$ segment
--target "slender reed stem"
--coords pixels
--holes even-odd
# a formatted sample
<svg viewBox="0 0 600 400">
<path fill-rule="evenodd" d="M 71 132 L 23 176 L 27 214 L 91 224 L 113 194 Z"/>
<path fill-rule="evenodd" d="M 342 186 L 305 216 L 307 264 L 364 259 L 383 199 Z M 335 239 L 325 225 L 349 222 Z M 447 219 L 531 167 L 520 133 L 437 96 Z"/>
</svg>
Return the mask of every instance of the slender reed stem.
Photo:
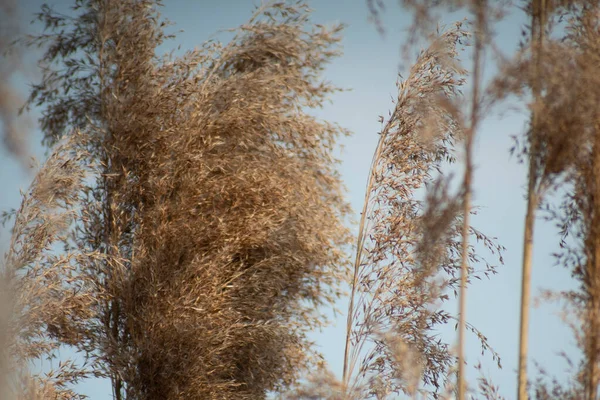
<svg viewBox="0 0 600 400">
<path fill-rule="evenodd" d="M 461 280 L 459 300 L 459 340 L 458 351 L 459 355 L 458 376 L 458 400 L 464 400 L 466 392 L 465 376 L 465 355 L 466 313 L 466 290 L 468 278 L 468 263 L 471 197 L 473 165 L 472 154 L 473 141 L 475 135 L 479 117 L 479 91 L 481 72 L 481 62 L 483 23 L 483 13 L 485 6 L 485 2 L 476 2 L 476 17 L 477 31 L 475 35 L 473 78 L 473 87 L 471 109 L 471 117 L 470 126 L 465 139 L 465 157 L 466 157 L 463 187 L 464 192 L 463 205 L 462 247 L 461 262 Z"/>
<path fill-rule="evenodd" d="M 354 303 L 359 276 L 362 255 L 364 244 L 366 225 L 366 215 L 368 211 L 368 206 L 374 182 L 375 168 L 380 155 L 382 151 L 385 137 L 387 133 L 387 128 L 380 136 L 376 150 L 373 157 L 370 169 L 369 176 L 366 188 L 365 197 L 360 220 L 357 240 L 357 244 L 351 291 L 348 310 L 346 332 L 343 368 L 343 376 L 342 380 L 344 385 L 344 389 L 346 393 L 349 380 L 351 373 L 349 366 L 349 359 L 351 344 L 351 336 L 354 319 Z"/>
<path fill-rule="evenodd" d="M 464 374 L 464 369 L 465 359 L 464 354 L 466 326 L 466 290 L 468 270 L 469 222 L 469 218 L 471 198 L 471 192 L 470 188 L 472 176 L 471 171 L 465 172 L 464 182 L 465 186 L 464 201 L 464 214 L 462 238 L 462 251 L 461 274 L 460 299 L 459 310 L 459 346 L 458 350 L 459 354 L 458 377 L 458 400 L 464 400 L 466 389 Z M 468 154 L 471 152 L 470 145 L 466 153 Z M 471 169 L 469 164 L 466 169 Z M 471 158 L 469 155 L 467 159 Z"/>
<path fill-rule="evenodd" d="M 526 369 L 528 349 L 529 310 L 530 304 L 530 287 L 532 263 L 533 237 L 534 232 L 535 214 L 539 199 L 539 191 L 536 187 L 537 175 L 536 153 L 538 148 L 538 114 L 534 108 L 532 112 L 532 126 L 530 144 L 528 183 L 527 210 L 525 218 L 525 227 L 523 243 L 522 275 L 519 346 L 518 383 L 518 400 L 524 400 L 528 399 L 527 388 L 527 373 Z M 536 61 L 533 65 L 533 94 L 535 104 L 539 101 L 540 94 L 539 75 L 543 40 L 545 0 L 534 0 L 532 18 L 532 44 L 537 39 L 537 46 L 532 47 Z"/>
<path fill-rule="evenodd" d="M 526 368 L 528 348 L 528 329 L 529 323 L 530 289 L 533 238 L 535 211 L 537 203 L 537 197 L 535 191 L 535 179 L 531 164 L 530 167 L 528 193 L 527 210 L 525 218 L 525 227 L 523 247 L 521 301 L 520 324 L 519 365 L 518 400 L 527 400 L 527 392 L 526 388 L 527 382 L 527 375 Z"/>
<path fill-rule="evenodd" d="M 592 400 L 596 400 L 598 396 L 598 337 L 600 326 L 599 314 L 600 300 L 600 199 L 600 133 L 598 130 L 599 126 L 597 123 L 593 146 L 592 167 L 593 203 L 591 227 L 590 233 L 592 237 L 590 253 L 590 259 L 588 263 L 589 295 L 587 310 L 589 323 L 586 334 L 587 338 L 586 360 L 587 364 L 586 379 L 586 398 Z"/>
</svg>

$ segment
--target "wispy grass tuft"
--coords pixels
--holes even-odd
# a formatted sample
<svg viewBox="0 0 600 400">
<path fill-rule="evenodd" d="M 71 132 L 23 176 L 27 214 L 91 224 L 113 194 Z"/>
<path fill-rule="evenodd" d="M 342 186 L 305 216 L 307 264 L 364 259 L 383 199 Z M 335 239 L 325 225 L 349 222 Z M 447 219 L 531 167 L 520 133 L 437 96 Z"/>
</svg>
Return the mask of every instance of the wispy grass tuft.
<svg viewBox="0 0 600 400">
<path fill-rule="evenodd" d="M 462 218 L 459 211 L 462 201 L 449 195 L 440 180 L 436 185 L 434 175 L 440 172 L 443 164 L 454 160 L 453 146 L 462 136 L 461 125 L 454 110 L 450 107 L 464 82 L 465 71 L 457 60 L 457 46 L 465 41 L 467 34 L 458 24 L 434 39 L 430 47 L 421 53 L 406 80 L 398 82 L 399 93 L 396 105 L 383 127 L 373 160 L 359 230 L 352 291 L 348 318 L 344 381 L 347 393 L 358 398 L 384 398 L 390 394 L 403 392 L 413 395 L 420 391 L 437 392 L 449 378 L 448 373 L 454 361 L 449 345 L 439 340 L 435 332 L 437 327 L 452 321 L 452 316 L 440 308 L 440 304 L 449 299 L 448 292 L 459 288 L 460 255 Z M 417 200 L 418 190 L 431 189 L 427 201 Z M 411 371 L 405 370 L 400 361 L 413 360 Z M 415 383 L 415 371 L 421 371 L 419 382 Z M 473 260 L 477 258 L 469 247 L 469 257 Z M 482 235 L 488 245 L 497 247 Z"/>
</svg>

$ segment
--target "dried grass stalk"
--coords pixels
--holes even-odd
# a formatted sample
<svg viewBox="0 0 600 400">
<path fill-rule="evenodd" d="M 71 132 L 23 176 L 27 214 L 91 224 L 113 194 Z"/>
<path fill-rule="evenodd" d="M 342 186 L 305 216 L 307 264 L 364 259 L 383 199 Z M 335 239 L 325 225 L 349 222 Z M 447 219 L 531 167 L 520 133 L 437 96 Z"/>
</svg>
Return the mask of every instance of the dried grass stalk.
<svg viewBox="0 0 600 400">
<path fill-rule="evenodd" d="M 77 127 L 85 138 L 86 162 L 96 162 L 95 175 L 77 190 L 82 199 L 79 222 L 72 228 L 72 250 L 79 258 L 72 276 L 94 290 L 77 338 L 59 336 L 59 342 L 80 347 L 93 362 L 92 373 L 112 378 L 115 399 L 257 399 L 294 383 L 301 372 L 317 359 L 305 334 L 325 323 L 317 307 L 334 302 L 341 292 L 340 283 L 346 274 L 344 249 L 350 236 L 343 224 L 349 212 L 332 154 L 336 139 L 345 132 L 340 127 L 311 117 L 306 110 L 320 106 L 336 88 L 319 79 L 325 64 L 336 55 L 341 26 L 326 27 L 309 23 L 310 10 L 305 4 L 269 3 L 259 8 L 249 22 L 238 29 L 229 45 L 212 42 L 179 58 L 155 56 L 157 46 L 166 38 L 157 10 L 158 2 L 147 0 L 77 0 L 73 18 L 57 14 L 45 6 L 39 15 L 49 32 L 30 40 L 30 44 L 48 46 L 41 64 L 44 74 L 42 82 L 34 87 L 28 103 L 45 107 L 41 123 L 47 145 L 53 145 L 61 135 Z"/>
<path fill-rule="evenodd" d="M 0 270 L 1 293 L 3 297 L 0 338 L 2 342 L 2 365 L 0 387 L 6 399 L 64 399 L 81 398 L 71 386 L 91 374 L 87 365 L 79 365 L 70 360 L 61 360 L 57 369 L 38 373 L 30 372 L 31 364 L 46 359 L 56 358 L 62 344 L 70 344 L 79 349 L 86 334 L 85 321 L 92 316 L 95 299 L 87 283 L 80 274 L 80 264 L 99 255 L 95 254 L 81 254 L 69 248 L 70 237 L 69 231 L 79 216 L 77 208 L 86 173 L 81 164 L 86 155 L 78 149 L 77 141 L 82 138 L 76 133 L 69 139 L 58 144 L 38 173 L 29 189 L 24 193 L 20 208 L 12 214 L 4 213 L 5 220 L 14 216 L 11 241 Z M 61 243 L 65 250 L 59 250 Z"/>
<path fill-rule="evenodd" d="M 600 62 L 598 55 L 600 40 L 598 32 L 600 18 L 598 4 L 576 3 L 569 8 L 571 18 L 566 28 L 566 35 L 560 43 L 549 42 L 545 54 L 553 60 L 546 64 L 544 94 L 540 112 L 551 112 L 540 124 L 546 145 L 542 154 L 546 157 L 546 173 L 560 176 L 564 181 L 563 187 L 567 188 L 563 201 L 558 208 L 550 208 L 549 218 L 557 222 L 562 234 L 560 249 L 556 254 L 557 262 L 570 269 L 579 286 L 575 291 L 546 295 L 553 299 L 566 300 L 566 306 L 571 319 L 566 321 L 572 328 L 583 356 L 569 385 L 561 385 L 556 381 L 548 383 L 537 380 L 535 388 L 537 398 L 578 398 L 597 399 L 600 374 L 599 340 L 600 324 L 598 312 L 600 304 L 600 233 L 598 229 L 600 212 L 600 134 L 598 122 L 600 118 L 597 107 L 599 82 L 596 71 Z"/>
<path fill-rule="evenodd" d="M 462 216 L 457 212 L 463 202 L 449 195 L 441 180 L 425 202 L 416 199 L 416 192 L 433 183 L 432 176 L 444 162 L 453 160 L 452 145 L 462 134 L 457 116 L 451 105 L 463 81 L 464 71 L 457 62 L 457 47 L 468 35 L 458 26 L 440 34 L 426 51 L 422 52 L 406 80 L 398 83 L 399 93 L 395 108 L 385 124 L 373 159 L 359 231 L 352 294 L 348 318 L 344 381 L 345 393 L 352 398 L 384 398 L 390 394 L 402 392 L 413 394 L 421 390 L 437 390 L 447 378 L 447 373 L 453 361 L 448 345 L 438 340 L 433 333 L 436 326 L 450 321 L 452 316 L 439 308 L 439 302 L 449 299 L 446 290 L 458 290 L 459 282 Z M 421 383 L 406 378 L 408 372 L 398 360 L 406 360 L 410 353 L 415 356 L 412 368 L 422 370 Z M 496 247 L 489 239 L 470 228 L 470 233 L 484 240 L 487 246 Z M 479 259 L 470 248 L 469 259 L 474 261 Z"/>
</svg>

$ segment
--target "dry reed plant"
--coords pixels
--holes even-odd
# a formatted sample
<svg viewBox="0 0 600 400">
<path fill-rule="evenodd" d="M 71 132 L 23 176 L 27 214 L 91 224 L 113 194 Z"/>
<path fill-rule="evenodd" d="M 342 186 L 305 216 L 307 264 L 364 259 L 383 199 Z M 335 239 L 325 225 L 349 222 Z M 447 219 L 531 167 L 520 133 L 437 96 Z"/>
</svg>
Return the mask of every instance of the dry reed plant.
<svg viewBox="0 0 600 400">
<path fill-rule="evenodd" d="M 443 180 L 435 183 L 434 176 L 445 162 L 453 161 L 452 146 L 461 137 L 460 124 L 450 106 L 464 81 L 465 72 L 457 61 L 457 47 L 468 35 L 458 23 L 455 28 L 440 34 L 426 51 L 421 52 L 407 79 L 398 83 L 399 93 L 395 107 L 383 127 L 373 160 L 360 224 L 353 284 L 348 317 L 346 350 L 344 366 L 344 385 L 348 398 L 385 398 L 391 394 L 403 392 L 412 395 L 421 392 L 435 396 L 447 379 L 449 368 L 455 363 L 448 344 L 440 341 L 435 332 L 438 327 L 453 320 L 451 315 L 439 307 L 441 302 L 449 299 L 448 291 L 457 291 L 460 285 L 462 217 L 459 211 L 463 200 L 449 195 Z M 471 227 L 469 231 L 494 252 L 501 249 L 488 238 Z M 430 186 L 428 200 L 417 200 L 417 191 Z M 468 256 L 473 263 L 480 260 L 470 247 Z M 485 274 L 493 272 L 493 267 L 488 265 Z"/>
<path fill-rule="evenodd" d="M 326 27 L 310 25 L 309 10 L 305 4 L 269 3 L 258 9 L 250 21 L 237 30 L 229 45 L 212 42 L 179 58 L 155 56 L 156 48 L 165 38 L 155 0 L 76 0 L 73 18 L 57 14 L 47 5 L 38 16 L 48 30 L 28 43 L 48 47 L 41 64 L 44 80 L 34 87 L 28 103 L 44 107 L 41 125 L 47 144 L 54 145 L 59 137 L 77 127 L 85 138 L 86 161 L 99 164 L 95 177 L 79 190 L 82 216 L 72 230 L 73 251 L 83 257 L 73 275 L 93 289 L 80 337 L 61 342 L 80 347 L 94 362 L 91 373 L 111 377 L 115 399 L 257 399 L 292 384 L 303 370 L 317 360 L 305 333 L 324 324 L 317 306 L 332 303 L 341 293 L 339 285 L 346 272 L 345 250 L 350 234 L 343 224 L 349 212 L 332 154 L 336 138 L 345 132 L 339 127 L 310 117 L 304 110 L 318 107 L 336 89 L 319 78 L 324 66 L 337 52 L 341 26 Z M 103 256 L 85 259 L 89 253 Z"/>
<path fill-rule="evenodd" d="M 519 400 L 528 400 L 527 389 L 527 367 L 529 328 L 530 296 L 533 242 L 535 215 L 543 190 L 538 173 L 538 149 L 540 145 L 539 136 L 539 113 L 534 106 L 531 112 L 531 128 L 528 136 L 528 142 L 530 146 L 527 195 L 527 208 L 524 225 L 521 297 L 519 347 L 518 380 L 517 394 Z M 543 60 L 543 51 L 545 27 L 546 7 L 546 0 L 534 0 L 528 4 L 531 8 L 531 65 L 528 71 L 532 81 L 531 86 L 533 94 L 533 103 L 538 105 L 540 94 L 540 65 Z"/>
<path fill-rule="evenodd" d="M 45 5 L 37 16 L 47 30 L 26 43 L 45 47 L 42 82 L 34 86 L 27 104 L 42 107 L 41 129 L 52 152 L 14 214 L 12 237 L 0 275 L 0 397 L 20 399 L 81 399 L 72 386 L 88 377 L 110 377 L 114 399 L 265 399 L 270 392 L 286 399 L 356 400 L 399 396 L 464 399 L 469 389 L 465 380 L 465 331 L 469 329 L 500 364 L 484 335 L 465 321 L 466 289 L 472 278 L 496 273 L 474 248 L 472 237 L 499 256 L 503 248 L 470 225 L 474 138 L 487 107 L 513 94 L 526 102 L 532 117 L 518 156 L 528 161 L 528 200 L 524 240 L 518 398 L 597 400 L 600 375 L 600 138 L 599 125 L 600 5 L 582 0 L 529 0 L 524 7 L 532 22 L 520 52 L 503 66 L 491 86 L 483 88 L 481 67 L 484 51 L 494 48 L 490 27 L 502 16 L 506 2 L 411 0 L 401 2 L 414 15 L 410 45 L 423 36 L 439 10 L 467 10 L 473 17 L 473 36 L 458 25 L 433 37 L 429 47 L 420 53 L 405 80 L 398 80 L 398 98 L 382 128 L 370 169 L 354 261 L 342 381 L 329 372 L 305 335 L 325 322 L 317 307 L 332 304 L 339 296 L 349 263 L 345 254 L 351 237 L 344 224 L 350 212 L 332 154 L 336 139 L 346 131 L 307 114 L 337 89 L 319 78 L 326 63 L 338 54 L 341 26 L 324 27 L 310 24 L 310 9 L 303 3 L 272 2 L 260 6 L 226 46 L 214 40 L 180 57 L 157 56 L 156 48 L 167 38 L 156 0 L 75 0 L 73 17 L 58 14 Z M 546 295 L 566 301 L 571 326 L 583 355 L 567 384 L 541 373 L 530 383 L 526 374 L 532 242 L 535 214 L 548 195 L 560 189 L 567 192 L 559 207 L 546 210 L 564 235 L 556 256 L 580 285 L 576 291 Z M 55 371 L 35 372 L 31 366 L 43 358 L 54 359 L 66 345 L 84 355 L 86 362 L 61 361 Z M 464 174 L 459 191 L 453 194 L 442 168 L 455 161 L 458 146 L 465 149 Z M 458 46 L 473 43 L 471 96 L 461 96 L 468 72 L 458 60 Z M 449 322 L 458 324 L 458 353 L 438 337 L 438 329 Z M 485 399 L 501 399 L 500 389 L 480 372 L 477 391 Z M 457 318 L 442 307 L 453 293 L 461 304 Z M 0 117 L 11 133 L 14 112 L 0 104 Z M 367 1 L 376 20 L 383 1 Z M 566 26 L 564 35 L 556 34 L 561 19 Z"/>
<path fill-rule="evenodd" d="M 578 100 L 582 95 L 573 82 L 574 76 L 582 76 L 581 72 L 572 68 L 572 49 L 557 41 L 549 41 L 546 36 L 550 34 L 560 18 L 565 20 L 576 17 L 581 10 L 595 9 L 593 2 L 534 0 L 526 3 L 524 9 L 531 17 L 531 24 L 528 28 L 531 34 L 530 42 L 523 43 L 522 51 L 516 62 L 505 64 L 497 77 L 496 84 L 491 85 L 486 91 L 487 102 L 491 104 L 505 97 L 507 93 L 523 95 L 523 89 L 531 89 L 533 100 L 528 103 L 531 114 L 530 128 L 527 132 L 521 156 L 526 155 L 529 160 L 528 206 L 525 221 L 521 307 L 518 398 L 524 399 L 528 398 L 526 373 L 530 294 L 531 258 L 533 246 L 533 230 L 536 211 L 549 188 L 558 186 L 576 158 L 581 154 L 582 136 L 585 129 L 582 120 L 595 121 L 588 110 L 597 107 L 596 97 L 583 95 L 586 100 Z M 443 5 L 457 8 L 467 6 L 474 10 L 475 20 L 482 28 L 492 19 L 503 17 L 502 6 L 494 9 L 483 2 L 458 1 Z M 405 1 L 404 3 L 415 10 L 415 26 L 423 25 L 418 21 L 430 21 L 436 1 Z M 474 73 L 477 66 L 477 39 L 474 57 Z M 476 99 L 473 100 L 471 118 L 476 114 Z M 482 44 L 495 48 L 487 37 Z M 582 58 L 592 62 L 594 58 L 590 53 Z M 573 102 L 588 102 L 588 106 L 577 105 Z M 573 115 L 573 111 L 579 109 L 583 112 L 577 116 Z M 469 152 L 467 148 L 467 174 L 469 170 Z M 458 396 L 463 398 L 465 390 L 460 390 Z M 487 36 L 489 27 L 480 32 Z M 474 75 L 474 88 L 479 82 Z M 597 387 L 597 384 L 588 384 L 587 387 Z M 593 388 L 592 398 L 597 398 Z M 472 119 L 471 126 L 477 125 Z M 468 184 L 464 191 L 468 194 Z M 589 376 L 596 375 L 588 371 Z M 588 321 L 595 321 L 591 316 Z M 459 370 L 459 381 L 462 375 Z M 587 183 L 586 188 L 592 187 Z"/>
<path fill-rule="evenodd" d="M 544 393 L 539 398 L 555 398 L 566 393 L 572 398 L 597 399 L 600 374 L 599 344 L 600 324 L 598 312 L 600 305 L 600 236 L 598 229 L 600 210 L 600 140 L 598 104 L 600 83 L 596 72 L 600 62 L 600 36 L 598 32 L 600 25 L 599 5 L 586 2 L 573 2 L 568 9 L 570 17 L 566 29 L 566 34 L 559 43 L 549 42 L 547 51 L 552 59 L 547 66 L 547 75 L 541 112 L 551 112 L 541 123 L 546 143 L 544 153 L 547 171 L 559 173 L 569 187 L 559 208 L 550 208 L 548 218 L 557 222 L 563 237 L 560 244 L 560 251 L 556 252 L 557 263 L 570 269 L 578 285 L 578 289 L 558 294 L 562 299 L 566 300 L 570 315 L 575 317 L 569 322 L 583 356 L 573 380 L 573 384 L 566 388 L 554 382 L 550 388 L 537 383 L 536 392 Z"/>
<path fill-rule="evenodd" d="M 471 192 L 473 168 L 473 144 L 482 113 L 481 106 L 482 100 L 482 65 L 485 48 L 493 47 L 490 34 L 493 24 L 503 17 L 506 6 L 505 2 L 469 1 L 450 1 L 441 3 L 436 1 L 424 0 L 406 0 L 401 4 L 413 13 L 413 22 L 409 29 L 409 38 L 406 43 L 405 50 L 421 36 L 423 36 L 438 17 L 435 13 L 439 8 L 448 11 L 454 11 L 464 8 L 472 15 L 473 39 L 473 51 L 472 58 L 473 64 L 471 80 L 471 92 L 469 100 L 459 102 L 455 99 L 444 102 L 448 112 L 453 115 L 462 132 L 461 138 L 464 146 L 464 172 L 462 184 L 462 224 L 461 279 L 459 302 L 457 393 L 458 399 L 464 399 L 466 395 L 466 386 L 464 376 L 465 361 L 464 354 L 466 327 L 466 288 L 468 277 L 470 223 L 469 218 L 472 209 L 471 200 Z M 384 8 L 384 2 L 369 0 L 368 4 L 375 21 L 379 21 L 379 10 Z M 468 115 L 468 120 L 460 115 Z"/>
<path fill-rule="evenodd" d="M 493 89 L 496 98 L 503 98 L 508 93 L 528 97 L 527 89 L 531 89 L 532 99 L 528 99 L 531 115 L 530 126 L 519 152 L 521 156 L 527 156 L 529 165 L 527 212 L 525 220 L 521 312 L 518 398 L 528 399 L 526 366 L 527 360 L 531 267 L 531 258 L 533 246 L 533 231 L 536 211 L 552 188 L 564 187 L 564 182 L 574 181 L 564 176 L 572 174 L 573 167 L 586 147 L 586 121 L 590 121 L 590 110 L 596 107 L 596 97 L 582 94 L 581 70 L 576 67 L 584 58 L 593 63 L 590 53 L 582 58 L 576 55 L 576 44 L 549 38 L 558 19 L 568 20 L 576 17 L 578 8 L 586 9 L 587 2 L 555 2 L 535 0 L 528 3 L 526 10 L 531 16 L 531 38 L 514 61 L 504 66 Z"/>
<path fill-rule="evenodd" d="M 5 220 L 14 217 L 11 241 L 0 271 L 0 283 L 2 287 L 2 313 L 0 338 L 2 342 L 2 364 L 0 387 L 4 399 L 73 399 L 80 398 L 71 386 L 91 373 L 87 365 L 80 365 L 70 360 L 62 360 L 49 371 L 31 372 L 32 364 L 41 360 L 57 358 L 61 344 L 70 344 L 79 349 L 86 334 L 85 320 L 90 318 L 95 299 L 88 284 L 80 274 L 80 263 L 101 255 L 76 253 L 69 249 L 70 229 L 78 217 L 78 205 L 86 173 L 85 168 L 80 165 L 85 156 L 75 143 L 81 138 L 76 132 L 67 141 L 59 143 L 37 174 L 30 188 L 24 193 L 20 208 L 13 213 L 4 213 Z M 56 249 L 60 245 L 66 248 L 62 251 Z"/>
<path fill-rule="evenodd" d="M 598 386 L 600 378 L 600 314 L 600 137 L 600 114 L 597 108 L 599 100 L 598 91 L 600 80 L 595 72 L 600 64 L 600 5 L 583 3 L 569 27 L 567 38 L 576 53 L 574 60 L 579 76 L 575 90 L 571 89 L 571 96 L 577 99 L 572 110 L 576 112 L 568 132 L 563 133 L 563 137 L 569 136 L 576 143 L 570 146 L 560 145 L 564 148 L 556 157 L 569 166 L 575 162 L 574 192 L 576 201 L 574 203 L 580 210 L 583 235 L 583 253 L 585 257 L 585 264 L 574 269 L 574 275 L 581 284 L 580 296 L 586 316 L 582 327 L 584 339 L 582 348 L 584 352 L 586 384 L 585 385 L 587 398 L 596 398 L 598 394 Z M 573 128 L 578 129 L 577 133 L 570 132 Z M 578 76 L 572 71 L 570 77 Z"/>
</svg>

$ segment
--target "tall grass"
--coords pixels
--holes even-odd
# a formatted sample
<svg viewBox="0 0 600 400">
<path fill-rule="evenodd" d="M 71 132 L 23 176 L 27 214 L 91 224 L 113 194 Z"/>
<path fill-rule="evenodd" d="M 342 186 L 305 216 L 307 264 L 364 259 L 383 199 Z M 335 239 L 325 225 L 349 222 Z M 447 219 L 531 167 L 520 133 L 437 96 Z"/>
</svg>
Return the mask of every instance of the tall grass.
<svg viewBox="0 0 600 400">
<path fill-rule="evenodd" d="M 466 398 L 476 390 L 485 399 L 503 398 L 488 376 L 480 375 L 477 389 L 468 386 L 465 350 L 469 330 L 500 366 L 500 361 L 484 335 L 466 321 L 467 286 L 475 278 L 497 272 L 473 246 L 473 238 L 501 259 L 502 247 L 471 226 L 475 140 L 482 122 L 491 108 L 511 94 L 523 101 L 531 117 L 518 156 L 528 161 L 517 398 L 596 400 L 600 375 L 600 154 L 599 120 L 600 8 L 595 2 L 534 0 L 523 3 L 531 22 L 519 53 L 504 60 L 491 84 L 483 85 L 483 61 L 488 51 L 496 51 L 492 28 L 505 9 L 505 2 L 412 0 L 401 2 L 414 18 L 407 48 L 425 38 L 430 40 L 404 79 L 400 77 L 394 107 L 384 119 L 370 169 L 352 264 L 346 255 L 351 238 L 345 223 L 350 212 L 332 154 L 338 137 L 348 133 L 336 125 L 312 117 L 310 113 L 338 89 L 320 78 L 326 64 L 339 53 L 342 26 L 312 25 L 307 5 L 274 2 L 261 5 L 227 45 L 212 41 L 179 57 L 156 55 L 157 47 L 167 39 L 157 0 L 77 0 L 70 18 L 44 6 L 38 16 L 47 31 L 26 41 L 44 47 L 41 82 L 33 86 L 28 105 L 43 107 L 40 123 L 50 155 L 23 196 L 20 208 L 4 217 L 13 223 L 11 240 L 0 271 L 0 394 L 3 398 L 36 399 L 83 398 L 73 388 L 80 380 L 96 377 L 111 378 L 114 399 L 263 399 L 274 393 L 285 399 Z M 570 270 L 579 287 L 566 293 L 546 293 L 547 298 L 561 300 L 573 318 L 567 321 L 583 354 L 566 385 L 542 372 L 533 380 L 527 378 L 528 336 L 534 221 L 541 203 L 563 234 L 555 260 Z M 317 308 L 335 303 L 349 271 L 351 284 L 341 382 L 325 366 L 306 334 L 326 323 Z M 462 23 L 428 36 L 437 12 L 465 10 L 471 17 L 471 34 Z M 44 358 L 55 358 L 65 346 L 83 355 L 84 362 L 62 359 L 56 370 L 36 374 L 30 366 Z M 8 149 L 22 156 L 13 124 L 16 110 L 6 108 L 0 103 Z M 459 189 L 454 191 L 445 167 L 459 161 L 464 169 Z M 457 324 L 458 348 L 438 337 L 440 327 Z M 453 295 L 459 299 L 457 316 L 444 308 Z M 376 21 L 383 2 L 367 2 Z M 553 209 L 547 200 L 559 192 L 565 198 Z M 472 69 L 463 68 L 462 54 L 470 54 Z M 462 45 L 471 45 L 472 53 L 460 53 Z M 0 70 L 4 78 L 14 71 L 13 67 Z M 471 79 L 469 95 L 461 93 Z"/>
<path fill-rule="evenodd" d="M 540 143 L 539 124 L 539 111 L 534 106 L 531 118 L 532 122 L 530 134 L 528 139 L 530 148 L 527 195 L 527 209 L 525 219 L 523 246 L 523 259 L 520 319 L 518 379 L 518 399 L 527 400 L 527 365 L 530 300 L 530 295 L 532 260 L 534 226 L 536 210 L 539 204 L 542 189 L 538 187 L 539 175 L 538 155 Z M 531 11 L 531 29 L 532 59 L 530 75 L 532 79 L 531 85 L 533 94 L 533 103 L 538 104 L 540 95 L 540 66 L 543 61 L 543 53 L 546 7 L 545 0 L 535 0 L 530 3 Z"/>
<path fill-rule="evenodd" d="M 389 118 L 385 121 L 373 159 L 360 223 L 347 327 L 343 382 L 347 394 L 359 398 L 381 398 L 403 392 L 415 396 L 419 391 L 435 393 L 448 384 L 454 360 L 447 343 L 440 342 L 434 333 L 438 326 L 451 322 L 454 318 L 440 307 L 440 303 L 449 299 L 447 292 L 460 289 L 461 255 L 464 216 L 459 211 L 464 199 L 449 197 L 443 181 L 436 181 L 435 175 L 445 163 L 454 161 L 453 145 L 464 136 L 461 119 L 451 107 L 464 81 L 464 70 L 457 61 L 457 46 L 465 41 L 467 34 L 459 24 L 435 38 L 429 48 L 421 53 L 404 81 L 398 81 L 399 94 Z M 468 226 L 467 235 L 475 234 L 491 248 L 497 250 L 493 242 Z M 425 201 L 417 199 L 418 190 L 428 188 L 431 193 Z M 468 247 L 470 260 L 478 258 Z"/>
<path fill-rule="evenodd" d="M 310 8 L 303 4 L 268 3 L 260 7 L 227 45 L 211 42 L 178 58 L 156 56 L 156 49 L 166 38 L 157 9 L 160 3 L 152 1 L 76 1 L 73 18 L 44 7 L 38 17 L 48 30 L 28 42 L 47 49 L 41 61 L 42 81 L 34 86 L 28 103 L 44 108 L 40 122 L 46 145 L 55 146 L 61 136 L 71 137 L 74 129 L 86 139 L 77 143 L 74 151 L 86 152 L 80 163 L 96 163 L 90 177 L 74 190 L 80 201 L 70 212 L 77 212 L 77 221 L 68 226 L 70 253 L 78 257 L 71 273 L 85 288 L 89 301 L 76 321 L 39 323 L 41 346 L 56 331 L 56 344 L 75 346 L 90 361 L 85 373 L 111 378 L 115 399 L 258 399 L 293 384 L 318 358 L 306 334 L 325 323 L 317 307 L 335 302 L 344 276 L 349 232 L 343 224 L 349 211 L 332 153 L 337 138 L 345 133 L 339 126 L 312 118 L 306 111 L 319 106 L 337 89 L 319 78 L 325 64 L 338 54 L 341 26 L 326 27 L 309 23 Z M 45 254 L 42 259 L 47 267 L 52 254 Z M 27 336 L 29 331 L 17 330 L 17 337 Z M 22 240 L 36 241 L 33 233 Z"/>
<path fill-rule="evenodd" d="M 57 368 L 49 371 L 34 373 L 30 371 L 33 361 L 56 358 L 62 344 L 70 344 L 76 348 L 84 348 L 86 331 L 81 322 L 90 317 L 95 300 L 90 287 L 79 273 L 79 264 L 90 259 L 101 259 L 101 253 L 80 253 L 71 251 L 69 229 L 78 217 L 77 207 L 87 170 L 80 163 L 86 156 L 75 144 L 82 138 L 76 132 L 70 138 L 58 144 L 40 169 L 29 189 L 25 192 L 19 209 L 4 216 L 5 220 L 14 218 L 10 247 L 3 259 L 0 280 L 2 287 L 2 315 L 0 321 L 0 337 L 2 341 L 1 388 L 4 399 L 18 399 L 81 398 L 72 388 L 72 384 L 91 375 L 88 366 L 78 364 L 71 360 L 61 360 Z M 62 244 L 64 251 L 56 251 Z"/>
<path fill-rule="evenodd" d="M 550 116 L 539 121 L 546 141 L 545 156 L 547 174 L 558 174 L 565 188 L 563 200 L 557 208 L 550 208 L 549 218 L 557 222 L 561 232 L 560 250 L 556 252 L 557 263 L 570 269 L 578 288 L 565 292 L 547 294 L 551 299 L 563 301 L 570 318 L 566 321 L 573 330 L 577 344 L 583 356 L 578 364 L 569 356 L 569 362 L 576 366 L 571 380 L 566 384 L 555 382 L 536 382 L 536 392 L 539 398 L 575 398 L 596 399 L 598 395 L 599 364 L 598 355 L 598 297 L 598 219 L 599 207 L 598 186 L 599 172 L 598 149 L 599 143 L 597 97 L 598 80 L 594 72 L 598 65 L 599 25 L 598 4 L 576 3 L 569 9 L 571 17 L 562 41 L 548 41 L 545 56 L 550 59 L 544 70 L 544 94 L 540 112 Z"/>
</svg>

